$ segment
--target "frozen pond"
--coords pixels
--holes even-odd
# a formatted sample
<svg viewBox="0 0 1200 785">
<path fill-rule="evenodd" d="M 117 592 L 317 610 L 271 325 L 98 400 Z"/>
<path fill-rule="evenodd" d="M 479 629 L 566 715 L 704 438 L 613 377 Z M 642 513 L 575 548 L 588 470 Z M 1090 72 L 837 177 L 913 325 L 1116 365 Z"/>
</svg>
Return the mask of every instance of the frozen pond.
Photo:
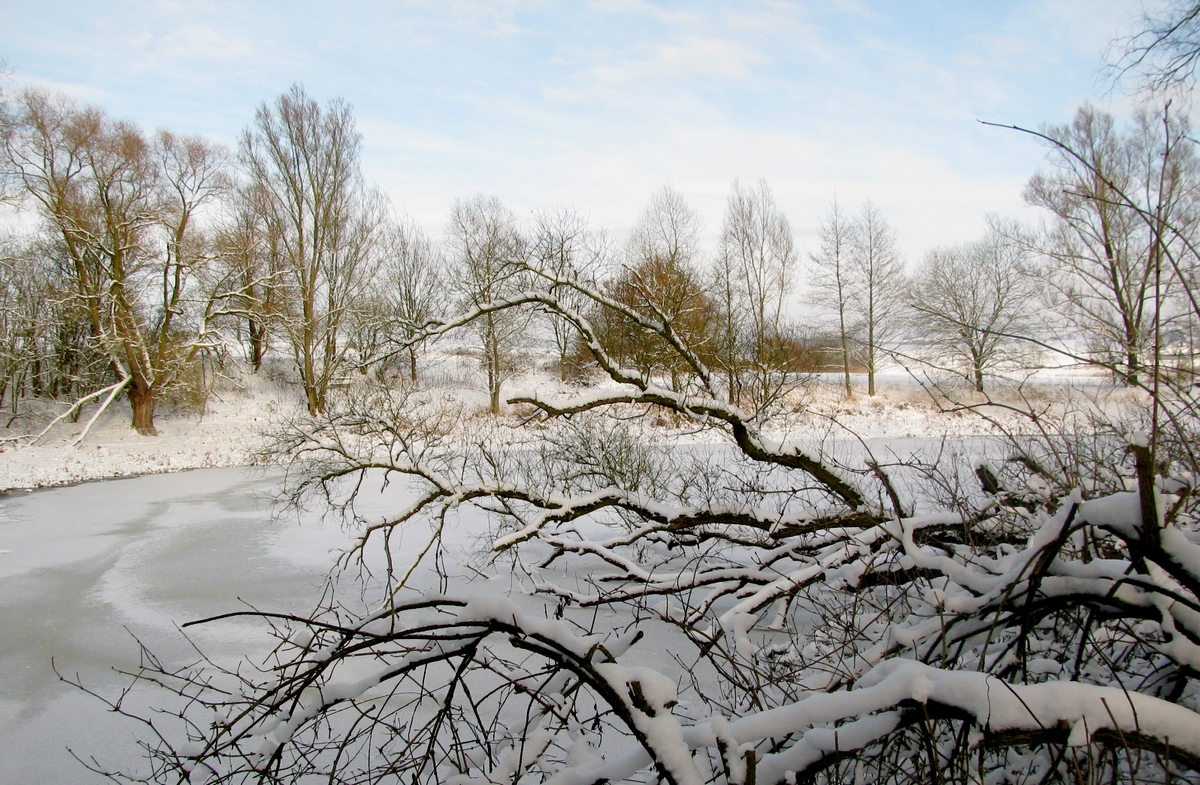
<svg viewBox="0 0 1200 785">
<path fill-rule="evenodd" d="M 244 608 L 247 603 L 265 610 L 306 610 L 319 599 L 331 561 L 329 551 L 348 542 L 338 523 L 288 517 L 273 521 L 264 495 L 274 489 L 276 478 L 237 469 L 212 469 L 86 484 L 0 498 L 0 785 L 23 785 L 107 782 L 84 769 L 66 750 L 99 757 L 106 765 L 127 766 L 138 759 L 133 724 L 107 711 L 99 701 L 58 680 L 50 660 L 64 673 L 76 674 L 105 695 L 112 695 L 129 680 L 112 672 L 112 667 L 136 667 L 138 652 L 134 634 L 151 648 L 183 663 L 188 652 L 176 625 L 200 617 Z M 201 629 L 192 636 L 211 654 L 252 650 L 263 645 L 262 627 L 248 622 L 228 622 Z"/>
</svg>

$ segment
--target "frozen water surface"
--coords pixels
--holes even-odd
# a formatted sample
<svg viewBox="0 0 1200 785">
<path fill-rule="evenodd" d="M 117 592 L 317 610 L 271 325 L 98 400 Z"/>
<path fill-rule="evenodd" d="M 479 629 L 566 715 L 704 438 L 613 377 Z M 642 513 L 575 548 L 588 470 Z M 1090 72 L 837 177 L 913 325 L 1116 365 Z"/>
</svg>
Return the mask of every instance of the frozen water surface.
<svg viewBox="0 0 1200 785">
<path fill-rule="evenodd" d="M 186 662 L 187 647 L 176 626 L 186 621 L 251 605 L 264 609 L 306 611 L 320 598 L 331 561 L 328 551 L 344 546 L 349 539 L 337 522 L 291 516 L 273 520 L 263 495 L 273 490 L 277 478 L 235 469 L 211 469 L 86 484 L 0 498 L 0 785 L 106 782 L 74 761 L 66 747 L 83 756 L 96 755 L 104 764 L 123 768 L 138 761 L 134 724 L 108 712 L 99 701 L 58 680 L 51 663 L 110 697 L 129 681 L 111 668 L 136 666 L 138 653 L 135 635 L 157 653 Z M 207 652 L 217 655 L 260 649 L 266 644 L 261 624 L 231 622 L 188 630 Z"/>
</svg>

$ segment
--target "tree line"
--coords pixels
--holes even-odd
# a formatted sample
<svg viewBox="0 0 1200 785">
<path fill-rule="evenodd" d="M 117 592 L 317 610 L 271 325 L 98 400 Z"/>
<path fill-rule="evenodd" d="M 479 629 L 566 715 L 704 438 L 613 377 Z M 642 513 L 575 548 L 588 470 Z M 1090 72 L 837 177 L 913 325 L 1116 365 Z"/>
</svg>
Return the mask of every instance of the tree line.
<svg viewBox="0 0 1200 785">
<path fill-rule="evenodd" d="M 571 209 L 538 212 L 526 226 L 499 199 L 480 195 L 455 201 L 441 241 L 398 213 L 361 172 L 361 141 L 349 104 L 336 98 L 322 105 L 298 86 L 260 106 L 232 152 L 198 137 L 163 131 L 152 134 L 60 95 L 29 89 L 6 98 L 2 118 L 4 195 L 30 230 L 6 234 L 0 247 L 0 403 L 16 413 L 23 398 L 54 399 L 69 405 L 63 417 L 78 418 L 84 404 L 127 396 L 136 430 L 153 434 L 155 408 L 164 397 L 199 396 L 238 346 L 256 372 L 272 350 L 289 357 L 310 415 L 326 411 L 330 391 L 356 372 L 417 378 L 423 327 L 534 286 L 527 263 L 588 283 L 638 316 L 630 317 L 579 298 L 607 353 L 648 377 L 666 377 L 676 392 L 694 383 L 697 370 L 671 343 L 678 340 L 722 378 L 727 400 L 760 412 L 813 371 L 838 371 L 847 397 L 853 395 L 852 372 L 865 372 L 867 394 L 876 394 L 879 368 L 894 359 L 925 371 L 958 377 L 981 393 L 990 377 L 1032 366 L 1043 348 L 1105 368 L 1126 384 L 1143 379 L 1155 353 L 1177 373 L 1193 372 L 1196 327 L 1187 298 L 1197 266 L 1163 261 L 1190 256 L 1165 252 L 1192 242 L 1200 180 L 1187 118 L 1164 108 L 1142 111 L 1126 129 L 1105 113 L 1084 105 L 1069 125 L 1044 129 L 1050 167 L 1030 180 L 1024 196 L 1046 216 L 1037 229 L 994 217 L 979 241 L 935 248 L 907 271 L 892 227 L 880 206 L 869 201 L 851 213 L 835 200 L 820 221 L 817 247 L 804 258 L 767 182 L 733 184 L 714 253 L 700 248 L 701 218 L 671 186 L 657 192 L 621 243 Z M 562 378 L 585 374 L 596 358 L 559 315 L 495 311 L 469 329 L 494 413 L 500 410 L 502 386 L 532 341 L 553 347 Z M 1120 200 L 1135 195 L 1148 203 L 1158 223 L 1145 223 Z M 669 325 L 665 338 L 639 329 L 638 317 Z"/>
</svg>

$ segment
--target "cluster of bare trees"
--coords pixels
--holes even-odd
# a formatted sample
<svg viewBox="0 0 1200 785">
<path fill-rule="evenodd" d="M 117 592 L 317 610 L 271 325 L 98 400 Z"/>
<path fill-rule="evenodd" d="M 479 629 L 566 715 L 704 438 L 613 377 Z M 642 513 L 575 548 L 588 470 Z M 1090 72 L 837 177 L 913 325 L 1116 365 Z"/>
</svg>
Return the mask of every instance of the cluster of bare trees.
<svg viewBox="0 0 1200 785">
<path fill-rule="evenodd" d="M 812 254 L 811 300 L 828 313 L 836 331 L 845 389 L 850 394 L 850 368 L 856 364 L 866 371 L 871 394 L 880 357 L 889 356 L 964 380 L 983 393 L 986 378 L 1034 368 L 1045 355 L 1103 369 L 1123 385 L 1138 386 L 1151 366 L 1190 377 L 1194 370 L 1197 326 L 1190 294 L 1197 274 L 1194 256 L 1200 169 L 1187 117 L 1173 112 L 1169 102 L 1156 109 L 1142 109 L 1123 130 L 1112 116 L 1086 105 L 1069 124 L 1034 133 L 1048 144 L 1050 169 L 1032 177 L 1025 192 L 1027 203 L 1044 209 L 1039 227 L 1024 227 L 1012 221 L 992 219 L 986 236 L 975 242 L 932 250 L 906 274 L 895 248 L 894 236 L 877 207 L 868 202 L 858 216 L 847 216 L 835 202 L 820 227 L 818 251 Z"/>
<path fill-rule="evenodd" d="M 1048 216 L 1037 231 L 997 219 L 981 241 L 932 251 L 906 275 L 893 228 L 871 201 L 850 216 L 835 202 L 819 226 L 819 245 L 802 267 L 790 226 L 766 184 L 733 185 L 714 256 L 700 250 L 700 218 L 674 189 L 657 192 L 622 246 L 569 210 L 536 215 L 529 230 L 496 198 L 477 196 L 454 204 L 444 244 L 394 216 L 385 198 L 365 184 L 359 165 L 360 139 L 348 106 L 336 99 L 323 107 L 297 87 L 258 110 L 235 155 L 195 138 L 160 132 L 153 137 L 62 97 L 29 90 L 5 103 L 5 191 L 23 198 L 40 220 L 37 234 L 6 240 L 0 279 L 6 291 L 0 389 L 11 408 L 24 396 L 66 399 L 73 418 L 87 402 L 127 394 L 136 428 L 149 434 L 160 397 L 217 369 L 232 335 L 257 371 L 273 342 L 289 351 L 310 414 L 325 410 L 331 386 L 343 384 L 352 370 L 396 373 L 405 354 L 407 376 L 417 377 L 421 326 L 525 288 L 527 262 L 591 283 L 638 318 L 575 301 L 593 319 L 604 350 L 648 377 L 665 376 L 679 392 L 700 376 L 671 343 L 685 341 L 699 359 L 724 378 L 724 399 L 761 412 L 800 380 L 800 371 L 840 369 L 849 396 L 852 370 L 865 370 L 867 393 L 875 394 L 877 371 L 892 356 L 960 377 L 982 393 L 986 378 L 1029 366 L 1040 345 L 1106 368 L 1126 383 L 1137 384 L 1155 353 L 1172 358 L 1176 373 L 1191 373 L 1196 327 L 1184 295 L 1195 270 L 1167 249 L 1191 242 L 1198 169 L 1186 119 L 1164 110 L 1142 112 L 1127 132 L 1101 112 L 1085 106 L 1070 126 L 1045 130 L 1052 169 L 1031 179 L 1026 196 Z M 554 346 L 562 376 L 593 364 L 589 350 L 554 312 L 522 316 L 496 312 L 475 325 L 474 340 L 493 412 L 523 349 L 539 339 Z M 671 327 L 665 339 L 645 333 L 637 319 L 654 319 Z M 1152 211 L 1173 234 L 1145 223 L 1126 203 Z M 816 313 L 807 317 L 792 304 L 801 287 Z"/>
<path fill-rule="evenodd" d="M 589 280 L 642 317 L 661 320 L 724 374 L 727 399 L 763 408 L 789 387 L 802 350 L 787 303 L 797 283 L 797 255 L 791 230 L 766 184 L 733 187 L 715 260 L 699 249 L 700 218 L 672 188 L 657 193 L 621 247 L 570 209 L 538 214 L 528 229 L 495 197 L 477 196 L 454 203 L 443 243 L 432 239 L 413 223 L 396 218 L 384 197 L 366 185 L 358 162 L 361 144 L 349 107 L 340 99 L 321 106 L 298 86 L 260 107 L 234 152 L 164 130 L 153 136 L 64 97 L 30 89 L 4 102 L 4 183 L 36 219 L 37 231 L 5 243 L 2 283 L 14 292 L 4 313 L 1 391 L 14 412 L 21 397 L 64 399 L 73 418 L 85 403 L 127 395 L 137 430 L 153 434 L 155 405 L 166 395 L 221 371 L 229 347 L 241 343 L 250 366 L 257 372 L 273 347 L 288 352 L 310 415 L 325 411 L 332 388 L 346 384 L 353 369 L 383 379 L 404 369 L 416 379 L 424 325 L 526 288 L 530 260 L 573 280 Z M 554 346 L 563 378 L 592 364 L 586 348 L 557 313 L 494 312 L 473 324 L 471 344 L 479 359 L 492 411 L 500 410 L 502 384 L 515 371 L 522 350 L 537 341 Z M 647 376 L 668 375 L 676 391 L 692 383 L 697 370 L 631 322 L 596 311 L 600 338 L 606 349 Z"/>
<path fill-rule="evenodd" d="M 289 349 L 309 411 L 316 415 L 326 407 L 330 386 L 383 341 L 428 318 L 436 276 L 436 252 L 418 229 L 395 219 L 385 199 L 365 185 L 359 165 L 360 140 L 349 107 L 339 99 L 322 106 L 297 86 L 271 103 L 262 104 L 234 154 L 200 139 L 161 131 L 149 137 L 133 125 L 109 119 L 101 110 L 38 90 L 27 90 L 5 102 L 3 120 L 3 168 L 7 192 L 36 217 L 37 231 L 5 242 L 0 281 L 8 297 L 0 317 L 0 398 L 15 410 L 20 397 L 66 398 L 73 418 L 88 401 L 127 394 L 136 430 L 153 434 L 155 407 L 164 396 L 219 367 L 232 335 L 242 340 L 252 367 L 259 369 L 273 339 Z"/>
<path fill-rule="evenodd" d="M 260 107 L 234 152 L 165 130 L 153 135 L 62 97 L 30 89 L 3 102 L 4 195 L 36 215 L 37 231 L 4 240 L 0 263 L 0 401 L 15 412 L 23 397 L 65 401 L 65 417 L 78 418 L 83 405 L 127 395 L 135 429 L 152 434 L 155 406 L 165 395 L 210 381 L 237 342 L 256 371 L 273 348 L 287 353 L 310 415 L 326 410 L 331 388 L 345 385 L 353 371 L 416 378 L 424 326 L 527 288 L 529 263 L 590 285 L 637 316 L 604 309 L 559 287 L 593 321 L 601 346 L 615 359 L 682 392 L 703 376 L 678 343 L 723 379 L 724 399 L 762 414 L 813 370 L 840 370 L 846 395 L 853 395 L 852 371 L 865 372 L 867 394 L 876 394 L 879 368 L 893 360 L 936 377 L 955 376 L 982 393 L 989 378 L 1030 369 L 1047 350 L 1104 369 L 1132 386 L 1167 360 L 1176 374 L 1192 374 L 1197 328 L 1187 294 L 1196 271 L 1186 252 L 1193 238 L 1200 173 L 1187 119 L 1166 106 L 1141 112 L 1127 128 L 1087 105 L 1068 126 L 1044 129 L 1051 167 L 1031 180 L 1025 196 L 1047 216 L 1038 229 L 996 219 L 980 241 L 936 249 L 906 271 L 894 231 L 879 205 L 868 201 L 852 216 L 835 201 L 819 226 L 817 246 L 802 265 L 790 225 L 766 183 L 733 184 L 714 254 L 700 249 L 701 219 L 669 186 L 656 193 L 622 244 L 569 209 L 538 214 L 527 226 L 494 197 L 477 196 L 454 203 L 443 242 L 395 215 L 384 197 L 366 184 L 359 164 L 361 140 L 348 106 L 338 98 L 322 106 L 297 87 Z M 471 340 L 494 413 L 500 410 L 503 385 L 532 345 L 553 346 L 562 378 L 596 367 L 591 351 L 552 308 L 535 314 L 492 313 L 474 326 Z M 666 338 L 641 328 L 646 319 L 669 325 Z M 1130 204 L 1157 216 L 1149 225 Z"/>
</svg>

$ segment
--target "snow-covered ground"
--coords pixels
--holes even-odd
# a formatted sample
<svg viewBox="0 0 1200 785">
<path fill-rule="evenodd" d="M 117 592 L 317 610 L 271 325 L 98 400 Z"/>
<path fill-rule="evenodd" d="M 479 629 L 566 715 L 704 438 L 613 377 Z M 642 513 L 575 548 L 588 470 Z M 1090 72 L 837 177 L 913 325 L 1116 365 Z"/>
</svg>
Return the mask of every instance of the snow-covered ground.
<svg viewBox="0 0 1200 785">
<path fill-rule="evenodd" d="M 77 424 L 59 424 L 35 444 L 14 441 L 0 442 L 0 491 L 56 486 L 92 480 L 204 468 L 252 465 L 254 452 L 260 445 L 261 436 L 272 420 L 301 410 L 298 394 L 268 380 L 251 377 L 245 384 L 224 386 L 211 396 L 202 414 L 163 407 L 156 417 L 157 436 L 142 436 L 130 427 L 129 407 L 125 401 L 115 401 L 79 443 L 75 443 L 92 411 L 87 409 Z M 8 430 L 0 429 L 0 437 L 12 438 L 21 433 L 37 432 L 47 416 L 19 418 Z"/>
<path fill-rule="evenodd" d="M 269 379 L 246 376 L 238 385 L 223 384 L 208 401 L 203 414 L 163 407 L 156 418 L 158 436 L 142 436 L 130 428 L 128 405 L 123 401 L 114 402 L 79 444 L 75 442 L 91 412 L 86 411 L 78 424 L 60 424 L 35 444 L 0 441 L 0 492 L 64 485 L 93 480 L 205 468 L 254 465 L 262 437 L 274 421 L 303 412 L 300 392 Z M 991 432 L 985 420 L 968 413 L 947 415 L 939 411 L 928 394 L 910 376 L 898 371 L 881 375 L 879 395 L 872 397 L 863 394 L 865 378 L 857 374 L 853 380 L 859 392 L 853 400 L 843 400 L 834 374 L 792 397 L 784 413 L 769 426 L 775 437 L 827 428 L 832 417 L 836 417 L 839 431 L 868 439 L 964 437 Z M 439 378 L 454 397 L 481 412 L 487 403 L 484 392 L 469 387 L 463 373 L 449 373 L 443 368 Z M 512 380 L 505 386 L 505 395 L 536 390 L 567 395 L 574 391 L 541 373 L 533 372 Z M 19 418 L 10 429 L 0 428 L 0 440 L 37 430 L 45 416 Z M 1081 380 L 1065 372 L 1039 381 L 1049 391 L 1068 381 L 1077 385 Z M 1081 381 L 1093 385 L 1100 383 L 1094 375 Z M 662 422 L 660 430 L 670 430 L 670 423 Z M 1009 416 L 997 410 L 995 416 Z"/>
</svg>

